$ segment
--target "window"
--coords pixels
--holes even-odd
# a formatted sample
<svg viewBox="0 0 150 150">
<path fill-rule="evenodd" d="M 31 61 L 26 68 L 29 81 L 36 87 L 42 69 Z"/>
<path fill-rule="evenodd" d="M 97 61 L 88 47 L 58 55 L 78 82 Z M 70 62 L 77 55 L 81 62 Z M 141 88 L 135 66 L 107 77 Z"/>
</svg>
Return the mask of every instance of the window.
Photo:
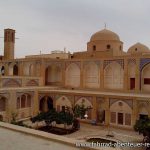
<svg viewBox="0 0 150 150">
<path fill-rule="evenodd" d="M 96 45 L 93 46 L 93 51 L 96 51 Z"/>
<path fill-rule="evenodd" d="M 17 109 L 21 108 L 20 107 L 20 97 L 18 97 L 17 100 Z"/>
<path fill-rule="evenodd" d="M 12 42 L 14 42 L 14 33 L 11 33 L 12 38 L 11 36 Z"/>
<path fill-rule="evenodd" d="M 31 96 L 29 94 L 27 97 L 27 107 L 31 107 Z"/>
<path fill-rule="evenodd" d="M 148 84 L 149 86 L 150 82 L 150 78 L 144 78 L 144 84 Z"/>
<path fill-rule="evenodd" d="M 57 105 L 57 112 L 60 112 L 60 105 Z"/>
<path fill-rule="evenodd" d="M 26 104 L 26 97 L 27 96 L 23 95 L 21 97 L 21 108 L 25 108 Z"/>
<path fill-rule="evenodd" d="M 123 116 L 124 118 L 123 114 L 124 113 L 118 113 L 118 124 L 123 125 Z"/>
<path fill-rule="evenodd" d="M 120 52 L 122 50 L 122 46 L 120 44 L 119 50 L 120 48 Z"/>
<path fill-rule="evenodd" d="M 111 112 L 111 121 L 110 119 L 111 123 L 116 123 L 116 112 Z"/>
<path fill-rule="evenodd" d="M 2 66 L 1 71 L 2 77 L 5 73 L 5 69 L 4 66 Z"/>
<path fill-rule="evenodd" d="M 131 123 L 131 114 L 127 114 L 126 112 L 125 117 L 125 125 L 129 125 L 130 127 Z"/>
<path fill-rule="evenodd" d="M 137 51 L 137 48 L 135 48 L 135 51 Z"/>
<path fill-rule="evenodd" d="M 5 111 L 6 103 L 5 102 L 5 98 L 1 98 L 0 101 L 0 112 L 3 111 Z"/>
<path fill-rule="evenodd" d="M 65 111 L 66 107 L 64 106 L 62 106 L 62 111 Z"/>
<path fill-rule="evenodd" d="M 110 49 L 111 47 L 112 46 L 108 44 L 107 47 L 107 49 Z"/>
<path fill-rule="evenodd" d="M 23 94 L 23 95 L 17 98 L 16 107 L 18 109 L 23 108 L 27 108 L 31 107 L 31 95 L 25 94 Z"/>
</svg>

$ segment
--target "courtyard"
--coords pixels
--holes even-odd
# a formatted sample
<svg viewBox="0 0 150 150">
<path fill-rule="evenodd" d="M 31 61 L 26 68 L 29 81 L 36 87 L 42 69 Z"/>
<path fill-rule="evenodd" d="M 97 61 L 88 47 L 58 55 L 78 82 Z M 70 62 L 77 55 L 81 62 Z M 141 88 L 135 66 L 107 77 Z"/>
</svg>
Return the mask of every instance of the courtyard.
<svg viewBox="0 0 150 150">
<path fill-rule="evenodd" d="M 89 138 L 95 137 L 100 138 L 98 137 L 106 138 L 106 135 L 111 134 L 113 135 L 112 139 L 115 139 L 117 141 L 122 142 L 126 143 L 124 142 L 137 143 L 141 143 L 143 139 L 142 133 L 140 136 L 137 132 L 131 130 L 127 130 L 119 129 L 111 127 L 110 128 L 105 126 L 95 126 L 88 124 L 83 124 L 82 122 L 80 130 L 71 134 L 66 135 L 64 136 L 72 139 L 74 139 L 79 140 L 83 142 L 87 141 L 85 140 Z M 132 149 L 139 150 L 143 150 L 146 148 L 142 147 L 137 148 L 125 147 L 120 148 L 123 149 L 128 150 Z M 111 139 L 110 137 L 109 139 Z"/>
</svg>

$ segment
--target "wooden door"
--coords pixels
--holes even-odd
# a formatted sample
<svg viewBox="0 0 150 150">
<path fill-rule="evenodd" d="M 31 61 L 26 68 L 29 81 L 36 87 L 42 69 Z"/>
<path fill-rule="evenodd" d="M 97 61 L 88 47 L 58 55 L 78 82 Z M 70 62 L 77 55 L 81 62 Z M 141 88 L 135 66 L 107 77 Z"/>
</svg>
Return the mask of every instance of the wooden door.
<svg viewBox="0 0 150 150">
<path fill-rule="evenodd" d="M 118 124 L 123 125 L 123 113 L 118 113 Z"/>
<path fill-rule="evenodd" d="M 136 89 L 135 88 L 135 78 L 130 78 L 130 90 Z"/>
</svg>

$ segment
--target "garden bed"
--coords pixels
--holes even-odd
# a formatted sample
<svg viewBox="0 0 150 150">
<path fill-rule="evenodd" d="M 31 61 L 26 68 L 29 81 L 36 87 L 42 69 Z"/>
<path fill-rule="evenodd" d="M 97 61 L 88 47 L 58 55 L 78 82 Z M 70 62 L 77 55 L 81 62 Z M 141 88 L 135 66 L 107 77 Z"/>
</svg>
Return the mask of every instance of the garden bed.
<svg viewBox="0 0 150 150">
<path fill-rule="evenodd" d="M 38 130 L 50 133 L 58 135 L 63 135 L 70 134 L 77 131 L 78 130 L 72 129 L 67 129 L 55 127 L 47 126 L 42 127 L 38 128 Z"/>
</svg>

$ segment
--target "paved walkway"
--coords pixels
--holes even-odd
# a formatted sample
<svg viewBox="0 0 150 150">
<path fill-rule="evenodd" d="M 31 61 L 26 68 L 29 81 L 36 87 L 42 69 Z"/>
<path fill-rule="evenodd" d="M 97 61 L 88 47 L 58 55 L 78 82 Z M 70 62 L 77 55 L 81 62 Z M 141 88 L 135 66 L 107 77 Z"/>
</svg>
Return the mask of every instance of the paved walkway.
<svg viewBox="0 0 150 150">
<path fill-rule="evenodd" d="M 26 134 L 10 130 L 6 129 L 0 127 L 0 150 L 59 150 L 63 149 L 64 150 L 76 150 L 80 148 L 73 147 L 62 143 L 61 143 L 50 140 L 48 140 L 40 138 Z"/>
<path fill-rule="evenodd" d="M 143 136 L 138 134 L 137 132 L 127 130 L 123 130 L 119 129 L 111 128 L 110 129 L 104 126 L 94 126 L 87 124 L 81 124 L 81 126 L 80 130 L 74 133 L 68 135 L 64 135 L 67 137 L 79 140 L 84 141 L 88 138 L 91 137 L 105 137 L 106 139 L 106 135 L 109 133 L 114 135 L 114 138 L 112 138 L 122 142 L 128 142 L 132 143 L 136 142 L 141 143 L 143 139 Z M 138 147 L 134 148 L 126 147 L 122 149 L 128 150 L 133 149 L 138 150 L 142 150 L 146 149 L 144 147 L 136 148 Z"/>
<path fill-rule="evenodd" d="M 48 140 L 27 134 L 10 130 L 6 129 L 0 127 L 0 150 L 62 150 L 60 149 L 69 150 L 74 150 L 81 149 L 78 147 L 73 147 L 69 145 L 61 143 L 56 141 Z M 59 138 L 68 137 L 67 141 L 72 140 L 79 142 L 86 142 L 86 138 L 87 139 L 91 137 L 102 137 L 106 138 L 107 133 L 115 135 L 114 136 L 113 140 L 114 139 L 121 142 L 128 142 L 132 143 L 136 142 L 140 143 L 142 141 L 143 137 L 142 135 L 138 135 L 138 133 L 131 131 L 124 130 L 112 128 L 108 129 L 107 127 L 103 126 L 94 126 L 87 124 L 81 124 L 81 126 L 80 130 L 74 133 L 68 135 L 64 135 Z M 145 148 L 143 147 L 137 148 L 125 147 L 120 149 L 127 150 L 145 150 Z M 107 147 L 105 148 L 99 148 L 97 149 L 104 150 L 102 149 L 107 150 L 113 149 L 116 150 L 116 149 Z M 32 132 L 35 132 L 36 131 L 40 133 L 40 135 L 45 133 L 46 132 L 40 132 L 36 130 L 32 130 Z M 49 136 L 53 136 L 52 134 Z M 28 130 L 27 128 L 24 129 Z M 50 134 L 46 133 L 47 134 L 49 135 Z"/>
</svg>

